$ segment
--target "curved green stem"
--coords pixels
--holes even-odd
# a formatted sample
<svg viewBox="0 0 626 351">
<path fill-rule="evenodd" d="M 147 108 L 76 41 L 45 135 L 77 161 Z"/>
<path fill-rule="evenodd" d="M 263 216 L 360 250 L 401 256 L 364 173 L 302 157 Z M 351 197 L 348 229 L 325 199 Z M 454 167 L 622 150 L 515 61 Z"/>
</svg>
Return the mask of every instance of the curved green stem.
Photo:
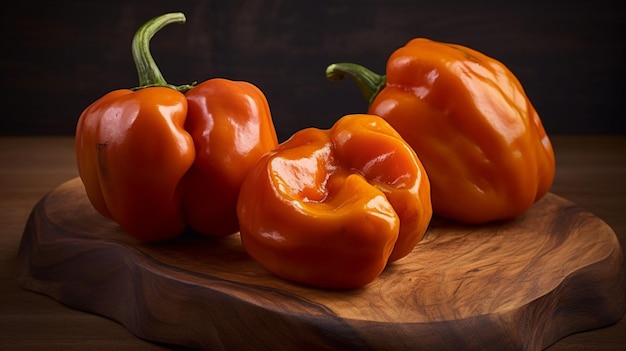
<svg viewBox="0 0 626 351">
<path fill-rule="evenodd" d="M 136 32 L 132 42 L 132 54 L 138 74 L 139 81 L 139 85 L 136 89 L 140 89 L 148 87 L 160 86 L 169 87 L 184 93 L 186 91 L 191 89 L 192 85 L 187 85 L 175 86 L 167 83 L 160 71 L 150 52 L 150 41 L 155 34 L 161 29 L 167 25 L 173 23 L 185 23 L 186 19 L 183 13 L 178 12 L 165 14 L 151 19 L 141 26 Z"/>
<path fill-rule="evenodd" d="M 370 106 L 376 96 L 386 83 L 386 76 L 377 74 L 370 70 L 360 65 L 352 63 L 336 63 L 328 66 L 326 70 L 326 79 L 333 81 L 341 80 L 348 76 L 355 81 L 362 94 L 368 102 Z"/>
</svg>

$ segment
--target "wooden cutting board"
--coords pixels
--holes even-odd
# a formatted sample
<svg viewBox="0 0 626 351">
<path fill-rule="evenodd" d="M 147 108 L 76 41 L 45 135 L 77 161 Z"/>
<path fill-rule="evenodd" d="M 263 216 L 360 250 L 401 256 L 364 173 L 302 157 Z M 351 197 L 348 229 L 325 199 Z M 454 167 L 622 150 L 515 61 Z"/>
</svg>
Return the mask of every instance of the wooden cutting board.
<svg viewBox="0 0 626 351">
<path fill-rule="evenodd" d="M 601 220 L 573 203 L 550 193 L 515 221 L 483 226 L 464 226 L 435 219 L 425 237 L 407 257 L 387 267 L 380 277 L 366 287 L 348 291 L 332 291 L 308 288 L 272 276 L 246 254 L 237 235 L 216 241 L 190 232 L 167 244 L 155 245 L 141 244 L 126 234 L 114 223 L 97 214 L 88 202 L 80 179 L 75 178 L 55 188 L 36 205 L 27 223 L 18 255 L 18 281 L 24 288 L 46 294 L 73 308 L 103 315 L 119 322 L 139 337 L 152 341 L 213 350 L 232 349 L 277 350 L 408 350 L 539 350 L 572 333 L 609 325 L 618 321 L 625 310 L 625 289 L 622 251 L 615 233 Z"/>
</svg>

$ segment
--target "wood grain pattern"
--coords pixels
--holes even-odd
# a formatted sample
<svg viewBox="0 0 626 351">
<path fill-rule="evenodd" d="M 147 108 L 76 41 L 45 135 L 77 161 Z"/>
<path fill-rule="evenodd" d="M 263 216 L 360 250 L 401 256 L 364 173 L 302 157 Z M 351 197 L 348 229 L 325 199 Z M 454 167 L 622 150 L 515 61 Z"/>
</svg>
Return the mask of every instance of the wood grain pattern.
<svg viewBox="0 0 626 351">
<path fill-rule="evenodd" d="M 89 204 L 79 179 L 75 178 L 54 189 L 34 208 L 27 223 L 18 255 L 19 282 L 25 288 L 46 294 L 74 308 L 100 314 L 118 321 L 136 335 L 149 340 L 212 350 L 251 346 L 258 350 L 314 346 L 319 350 L 344 349 L 381 350 L 395 349 L 536 350 L 545 348 L 566 335 L 615 323 L 624 313 L 624 273 L 622 267 L 623 253 L 614 232 L 601 220 L 565 199 L 549 193 L 526 214 L 514 221 L 481 227 L 464 226 L 435 220 L 425 238 L 410 255 L 387 268 L 379 278 L 365 288 L 348 291 L 325 291 L 291 283 L 274 277 L 246 255 L 237 236 L 213 240 L 189 233 L 167 244 L 144 245 L 125 234 L 116 224 L 98 215 Z"/>
</svg>

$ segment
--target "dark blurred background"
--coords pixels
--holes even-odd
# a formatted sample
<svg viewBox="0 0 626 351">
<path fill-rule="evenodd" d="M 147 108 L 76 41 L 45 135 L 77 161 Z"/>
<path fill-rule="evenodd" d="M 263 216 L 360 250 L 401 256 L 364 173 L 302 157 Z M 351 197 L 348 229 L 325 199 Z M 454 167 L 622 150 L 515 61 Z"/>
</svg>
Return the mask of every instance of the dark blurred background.
<svg viewBox="0 0 626 351">
<path fill-rule="evenodd" d="M 187 17 L 187 24 L 166 26 L 152 40 L 152 53 L 166 79 L 174 85 L 220 77 L 252 82 L 264 91 L 269 101 L 279 136 L 283 140 L 300 128 L 312 126 L 325 128 L 343 114 L 365 111 L 366 104 L 352 81 L 328 82 L 323 72 L 329 63 L 348 61 L 357 62 L 383 74 L 387 57 L 411 38 L 422 37 L 469 46 L 501 61 L 516 74 L 540 114 L 549 134 L 578 133 L 625 134 L 623 110 L 625 77 L 624 14 L 619 1 L 538 1 L 508 2 L 378 0 L 323 1 L 199 0 L 175 1 L 156 0 L 58 1 L 41 2 L 8 0 L 3 2 L 1 16 L 2 55 L 0 61 L 2 97 L 0 135 L 72 135 L 78 116 L 85 107 L 108 91 L 137 86 L 137 78 L 130 48 L 132 38 L 138 27 L 150 18 L 169 12 L 182 11 Z"/>
</svg>

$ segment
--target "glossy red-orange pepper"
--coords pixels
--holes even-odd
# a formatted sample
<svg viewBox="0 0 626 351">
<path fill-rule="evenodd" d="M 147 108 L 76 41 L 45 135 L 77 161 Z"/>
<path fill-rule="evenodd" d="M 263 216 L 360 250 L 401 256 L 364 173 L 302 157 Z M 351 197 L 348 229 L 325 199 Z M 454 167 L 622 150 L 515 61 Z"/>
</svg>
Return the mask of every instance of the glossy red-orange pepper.
<svg viewBox="0 0 626 351">
<path fill-rule="evenodd" d="M 239 82 L 218 78 L 208 80 L 196 85 L 175 87 L 166 83 L 150 55 L 148 44 L 155 32 L 169 23 L 184 22 L 185 18 L 181 12 L 160 16 L 149 21 L 139 29 L 133 43 L 133 53 L 140 79 L 140 87 L 136 89 L 120 89 L 106 94 L 84 110 L 79 119 L 76 130 L 76 153 L 78 170 L 89 199 L 97 211 L 116 222 L 130 234 L 144 241 L 153 242 L 174 238 L 189 228 L 206 235 L 221 236 L 232 234 L 238 231 L 236 204 L 240 186 L 252 165 L 267 151 L 275 147 L 278 143 L 267 100 L 258 88 L 247 82 Z"/>
<path fill-rule="evenodd" d="M 356 288 L 371 282 L 382 272 L 386 265 L 409 254 L 425 234 L 432 215 L 429 182 L 421 163 L 412 149 L 389 124 L 379 117 L 367 115 L 347 115 L 338 120 L 329 130 L 310 128 L 300 131 L 261 158 L 243 183 L 239 197 L 238 206 L 241 239 L 245 250 L 257 261 L 273 273 L 286 279 L 323 288 Z"/>
<path fill-rule="evenodd" d="M 523 213 L 550 189 L 555 173 L 555 162 L 553 149 L 539 117 L 517 78 L 500 62 L 468 47 L 416 38 L 395 51 L 388 59 L 385 77 L 349 62 L 330 65 L 327 69 L 327 77 L 332 80 L 342 79 L 346 75 L 354 79 L 369 103 L 368 113 L 380 116 L 389 122 L 415 150 L 428 173 L 432 188 L 432 200 L 435 213 L 461 222 L 478 223 L 511 219 Z"/>
</svg>

